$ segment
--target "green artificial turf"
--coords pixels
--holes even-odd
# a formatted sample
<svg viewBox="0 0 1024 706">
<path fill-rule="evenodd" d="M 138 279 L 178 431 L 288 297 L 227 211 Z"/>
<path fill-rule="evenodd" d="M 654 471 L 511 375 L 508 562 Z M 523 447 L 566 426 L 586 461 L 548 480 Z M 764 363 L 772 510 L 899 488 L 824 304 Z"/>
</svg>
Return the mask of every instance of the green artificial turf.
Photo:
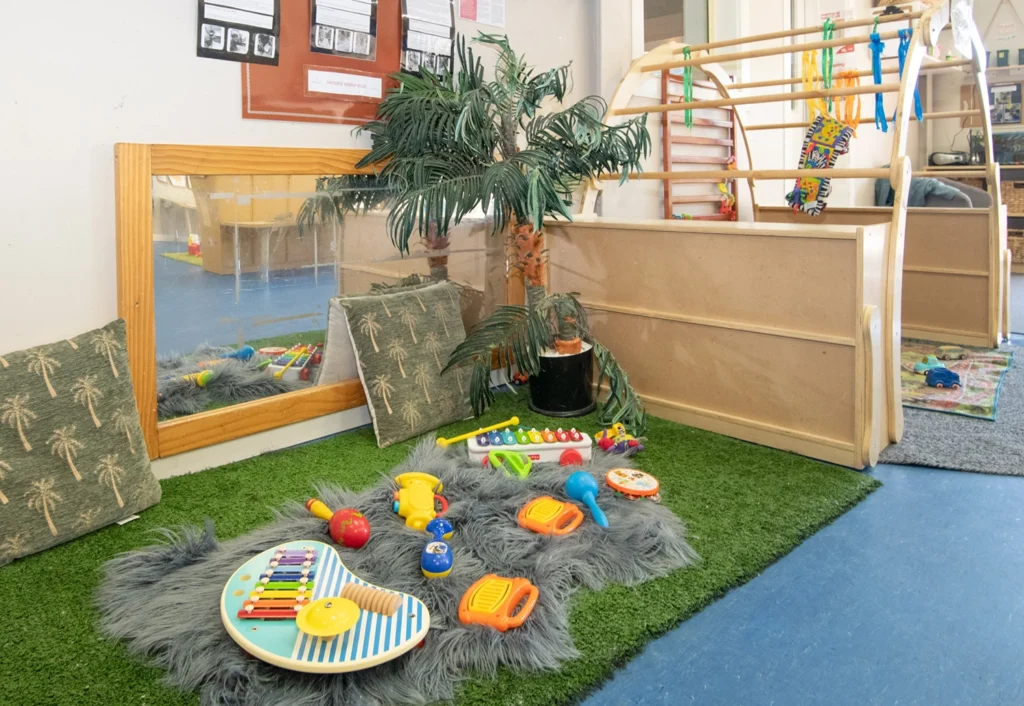
<svg viewBox="0 0 1024 706">
<path fill-rule="evenodd" d="M 687 522 L 690 543 L 704 559 L 700 565 L 633 588 L 611 586 L 597 592 L 582 590 L 573 597 L 571 635 L 582 656 L 555 672 L 539 674 L 500 673 L 497 678 L 472 681 L 459 690 L 458 704 L 558 704 L 578 700 L 650 641 L 762 570 L 871 492 L 879 483 L 865 475 L 654 418 L 648 429 L 647 450 L 635 458 L 640 467 L 660 477 L 663 502 Z M 163 482 L 163 501 L 126 526 L 113 526 L 35 556 L 20 560 L 1 570 L 6 597 L 0 639 L 0 703 L 61 705 L 198 704 L 198 696 L 173 690 L 159 683 L 162 672 L 130 657 L 122 645 L 104 640 L 93 628 L 98 616 L 91 603 L 103 563 L 118 553 L 157 542 L 154 529 L 214 519 L 221 540 L 237 536 L 274 520 L 271 508 L 288 498 L 306 499 L 315 481 L 332 481 L 355 488 L 367 487 L 404 458 L 413 442 L 378 450 L 371 429 L 365 428 L 314 443 Z M 528 411 L 522 395 L 502 395 L 483 420 L 455 424 L 441 431 L 447 437 L 517 415 L 528 425 L 557 426 Z M 599 427 L 593 417 L 573 423 L 593 433 Z"/>
</svg>

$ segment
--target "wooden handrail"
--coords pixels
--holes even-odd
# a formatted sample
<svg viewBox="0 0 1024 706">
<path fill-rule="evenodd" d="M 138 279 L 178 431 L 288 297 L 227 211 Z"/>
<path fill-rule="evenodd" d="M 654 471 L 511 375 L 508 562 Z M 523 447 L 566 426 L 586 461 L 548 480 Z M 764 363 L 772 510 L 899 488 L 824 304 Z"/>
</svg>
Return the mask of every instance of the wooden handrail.
<svg viewBox="0 0 1024 706">
<path fill-rule="evenodd" d="M 925 120 L 931 120 L 961 117 L 981 117 L 981 111 L 976 109 L 975 110 L 953 111 L 946 111 L 927 113 L 922 114 Z M 768 124 L 758 124 L 745 126 L 747 131 L 798 128 L 804 128 L 809 127 L 811 123 L 808 120 L 803 122 L 774 123 Z M 873 119 L 867 118 L 862 118 L 857 125 L 874 124 Z M 911 116 L 911 121 L 916 121 L 916 116 Z"/>
<path fill-rule="evenodd" d="M 779 180 L 814 177 L 838 179 L 886 178 L 890 176 L 890 168 L 831 168 L 829 169 L 788 169 L 766 170 L 702 170 L 630 173 L 630 180 L 662 180 L 711 179 L 752 179 Z M 987 173 L 984 169 L 974 168 L 972 169 L 956 169 L 945 171 L 934 169 L 913 172 L 913 177 L 985 177 Z M 606 174 L 599 178 L 604 181 L 618 181 L 621 174 Z"/>
<path fill-rule="evenodd" d="M 772 80 L 729 84 L 731 89 L 743 89 L 793 85 L 802 83 L 802 77 L 789 78 Z M 940 65 L 931 65 L 922 67 L 921 73 L 927 73 L 947 68 L 971 65 L 974 62 L 970 59 L 957 59 L 944 62 Z M 882 75 L 899 74 L 898 66 L 882 68 Z M 874 73 L 870 70 L 863 70 L 854 73 L 859 78 L 871 77 Z M 833 80 L 839 77 L 834 74 Z"/>
<path fill-rule="evenodd" d="M 816 25 L 728 40 L 724 40 L 691 46 L 691 51 L 703 51 L 764 41 L 823 32 L 824 25 Z M 840 21 L 834 24 L 834 29 L 838 31 L 857 27 L 872 26 L 875 21 L 875 17 Z M 882 15 L 878 17 L 878 23 L 883 24 L 898 21 L 918 20 L 923 14 L 922 11 L 894 15 Z"/>
<path fill-rule="evenodd" d="M 663 104 L 648 106 L 630 106 L 610 111 L 610 115 L 631 115 L 636 114 L 669 112 L 689 109 L 710 108 L 725 106 L 734 106 L 793 101 L 817 98 L 873 94 L 880 93 L 894 93 L 899 91 L 901 84 L 895 83 L 822 90 L 818 90 L 750 96 L 702 101 Z"/>
<path fill-rule="evenodd" d="M 639 67 L 640 71 L 647 72 L 701 65 L 711 63 L 722 63 L 757 57 L 781 55 L 830 48 L 867 43 L 871 41 L 870 35 L 859 35 L 859 36 L 840 38 L 828 40 L 745 51 L 719 55 L 708 55 L 664 62 Z M 899 38 L 898 32 L 880 33 L 880 40 L 885 41 Z"/>
</svg>

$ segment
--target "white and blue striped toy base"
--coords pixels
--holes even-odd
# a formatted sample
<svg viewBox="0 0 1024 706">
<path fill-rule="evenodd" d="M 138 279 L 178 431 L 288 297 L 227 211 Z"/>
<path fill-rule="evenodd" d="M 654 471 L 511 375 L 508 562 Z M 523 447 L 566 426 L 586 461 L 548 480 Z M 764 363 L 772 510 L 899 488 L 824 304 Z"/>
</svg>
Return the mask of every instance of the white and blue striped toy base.
<svg viewBox="0 0 1024 706">
<path fill-rule="evenodd" d="M 563 452 L 569 448 L 578 451 L 584 463 L 590 461 L 592 454 L 593 441 L 588 434 L 582 433 L 583 438 L 579 441 L 573 441 L 530 444 L 517 444 L 481 446 L 474 437 L 467 440 L 467 445 L 470 458 L 477 463 L 483 464 L 487 458 L 490 451 L 513 451 L 526 454 L 532 462 L 547 462 L 558 463 Z"/>
<path fill-rule="evenodd" d="M 237 569 L 224 587 L 220 605 L 223 624 L 233 639 L 248 653 L 275 666 L 297 671 L 316 673 L 337 673 L 364 669 L 392 660 L 417 646 L 427 634 L 431 622 L 428 608 L 415 596 L 374 586 L 374 588 L 403 596 L 402 604 L 393 616 L 362 610 L 355 626 L 341 635 L 331 638 L 316 638 L 301 632 L 293 620 L 259 620 L 239 618 L 237 614 L 276 551 L 310 549 L 317 550 L 316 577 L 311 600 L 340 595 L 343 585 L 350 582 L 373 586 L 349 572 L 333 547 L 317 541 L 295 541 L 280 545 L 255 556 Z"/>
</svg>

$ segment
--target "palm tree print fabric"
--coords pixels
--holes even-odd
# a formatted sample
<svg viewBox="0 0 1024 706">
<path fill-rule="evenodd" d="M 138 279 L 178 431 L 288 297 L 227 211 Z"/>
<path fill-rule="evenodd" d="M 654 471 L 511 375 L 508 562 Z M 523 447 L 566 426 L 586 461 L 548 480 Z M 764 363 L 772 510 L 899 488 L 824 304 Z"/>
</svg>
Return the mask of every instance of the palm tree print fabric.
<svg viewBox="0 0 1024 706">
<path fill-rule="evenodd" d="M 139 422 L 128 365 L 124 322 L 120 321 L 65 341 L 2 355 L 5 365 L 0 365 L 0 565 L 69 540 L 129 516 L 159 502 L 161 490 L 151 470 Z"/>
<path fill-rule="evenodd" d="M 364 388 L 373 419 L 378 444 L 381 448 L 472 415 L 469 399 L 470 370 L 455 369 L 442 376 L 441 372 L 454 348 L 466 338 L 460 311 L 460 288 L 455 284 L 444 282 L 424 287 L 356 297 L 349 296 L 338 300 L 344 309 Z"/>
</svg>

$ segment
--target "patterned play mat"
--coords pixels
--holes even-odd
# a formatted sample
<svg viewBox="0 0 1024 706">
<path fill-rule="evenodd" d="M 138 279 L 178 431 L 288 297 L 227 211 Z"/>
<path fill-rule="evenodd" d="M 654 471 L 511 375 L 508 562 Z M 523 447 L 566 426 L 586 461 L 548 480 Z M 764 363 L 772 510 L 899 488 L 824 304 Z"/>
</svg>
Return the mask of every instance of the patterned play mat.
<svg viewBox="0 0 1024 706">
<path fill-rule="evenodd" d="M 949 413 L 995 421 L 1000 388 L 1004 375 L 1013 363 L 1013 353 L 987 349 L 962 346 L 942 346 L 933 342 L 905 339 L 902 344 L 902 389 L 904 406 Z M 959 375 L 962 384 L 958 389 L 929 387 L 925 381 L 925 375 L 914 371 L 915 364 L 925 361 L 929 356 L 936 356 L 945 367 Z"/>
</svg>

